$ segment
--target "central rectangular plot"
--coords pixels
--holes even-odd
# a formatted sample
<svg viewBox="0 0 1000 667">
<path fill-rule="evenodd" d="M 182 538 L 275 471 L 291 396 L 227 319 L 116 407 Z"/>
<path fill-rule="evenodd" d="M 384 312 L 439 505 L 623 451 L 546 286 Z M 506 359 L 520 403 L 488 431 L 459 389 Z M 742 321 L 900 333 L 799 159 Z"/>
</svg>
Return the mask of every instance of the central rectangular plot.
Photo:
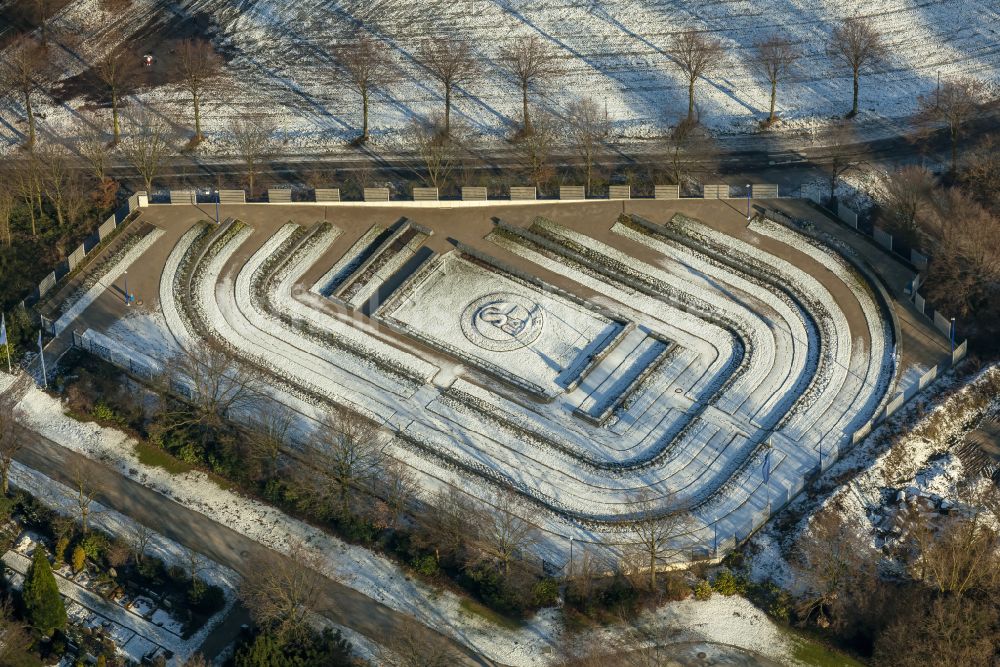
<svg viewBox="0 0 1000 667">
<path fill-rule="evenodd" d="M 625 323 L 580 300 L 550 290 L 476 258 L 470 258 L 453 251 L 435 259 L 379 309 L 378 318 L 420 340 L 528 390 L 546 397 L 553 397 L 575 383 L 583 371 L 624 329 Z"/>
</svg>

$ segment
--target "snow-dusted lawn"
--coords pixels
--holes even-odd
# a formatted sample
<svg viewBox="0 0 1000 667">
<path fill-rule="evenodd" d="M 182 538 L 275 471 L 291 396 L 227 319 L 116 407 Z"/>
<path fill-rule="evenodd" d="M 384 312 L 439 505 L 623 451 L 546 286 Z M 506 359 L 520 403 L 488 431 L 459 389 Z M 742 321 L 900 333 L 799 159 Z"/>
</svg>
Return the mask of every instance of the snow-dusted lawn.
<svg viewBox="0 0 1000 667">
<path fill-rule="evenodd" d="M 444 33 L 470 43 L 477 49 L 480 77 L 456 92 L 452 119 L 494 139 L 520 119 L 519 98 L 514 83 L 500 73 L 498 53 L 507 40 L 535 35 L 555 49 L 563 75 L 536 93 L 539 109 L 559 116 L 573 100 L 590 95 L 615 120 L 615 133 L 626 138 L 649 138 L 686 111 L 686 83 L 667 53 L 674 35 L 690 27 L 722 40 L 728 57 L 696 85 L 701 118 L 723 132 L 749 132 L 767 113 L 769 86 L 752 61 L 753 44 L 777 33 L 801 48 L 794 79 L 779 88 L 778 109 L 787 129 L 808 136 L 809 130 L 850 109 L 851 74 L 833 65 L 825 45 L 836 23 L 852 15 L 868 16 L 885 35 L 891 58 L 862 78 L 860 118 L 880 133 L 898 131 L 890 120 L 913 112 L 917 96 L 933 91 L 938 76 L 974 76 L 991 85 L 1000 81 L 1000 54 L 995 48 L 1000 11 L 992 0 L 890 0 L 862 1 L 742 0 L 738 2 L 694 3 L 684 0 L 546 0 L 531 2 L 469 0 L 462 2 L 389 0 L 381 3 L 265 0 L 237 3 L 227 0 L 180 0 L 167 10 L 152 0 L 135 0 L 127 15 L 111 22 L 95 0 L 74 0 L 51 27 L 78 37 L 72 49 L 56 52 L 66 77 L 80 73 L 87 58 L 99 57 L 145 23 L 153 11 L 184 16 L 198 13 L 219 30 L 212 35 L 217 45 L 232 54 L 219 92 L 206 98 L 202 122 L 211 139 L 203 150 L 233 152 L 224 128 L 231 118 L 261 113 L 275 120 L 288 150 L 314 150 L 341 143 L 359 132 L 360 106 L 356 93 L 335 79 L 332 57 L 336 41 L 360 21 L 381 43 L 379 47 L 396 61 L 393 85 L 375 91 L 371 120 L 375 142 L 384 145 L 401 145 L 409 120 L 442 113 L 442 92 L 418 63 L 420 43 Z M 162 105 L 164 114 L 189 119 L 189 98 L 178 85 L 137 93 L 135 103 Z M 76 99 L 63 106 L 41 104 L 42 126 L 65 130 L 83 102 Z M 11 103 L 0 114 L 4 121 L 22 130 L 20 107 Z M 13 132 L 0 133 L 8 146 L 17 142 Z"/>
<path fill-rule="evenodd" d="M 569 383 L 588 357 L 604 346 L 621 328 L 621 324 L 584 307 L 469 261 L 452 252 L 435 259 L 434 264 L 411 285 L 408 294 L 394 300 L 394 308 L 384 310 L 379 314 L 404 328 L 439 344 L 445 349 L 458 349 L 464 356 L 480 360 L 488 367 L 500 368 L 552 394 L 559 392 Z M 497 348 L 509 344 L 510 349 L 489 349 L 494 340 Z M 477 334 L 485 340 L 478 344 L 474 339 Z M 511 301 L 511 294 L 521 299 Z"/>
</svg>

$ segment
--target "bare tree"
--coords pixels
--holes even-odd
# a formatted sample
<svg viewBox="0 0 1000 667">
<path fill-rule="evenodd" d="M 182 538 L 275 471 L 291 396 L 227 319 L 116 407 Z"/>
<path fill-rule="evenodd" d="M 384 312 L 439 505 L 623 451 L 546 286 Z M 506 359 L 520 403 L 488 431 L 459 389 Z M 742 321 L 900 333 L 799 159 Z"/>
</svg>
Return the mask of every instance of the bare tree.
<svg viewBox="0 0 1000 667">
<path fill-rule="evenodd" d="M 674 504 L 670 495 L 658 498 L 648 489 L 638 493 L 633 503 L 635 518 L 628 526 L 628 541 L 623 549 L 623 555 L 634 577 L 641 572 L 648 572 L 648 581 L 650 590 L 656 590 L 657 578 L 657 570 L 682 552 L 682 548 L 678 543 L 678 539 L 690 530 L 691 522 L 690 518 L 684 511 L 669 508 Z"/>
<path fill-rule="evenodd" d="M 1000 534 L 993 523 L 993 519 L 985 509 L 986 499 L 965 491 L 966 499 L 972 502 L 962 502 L 968 509 L 966 515 L 930 516 L 916 508 L 910 508 L 903 519 L 908 523 L 906 534 L 910 538 L 913 555 L 909 563 L 911 576 L 942 594 L 962 596 L 974 590 L 988 593 L 1000 587 Z M 989 488 L 986 493 L 998 494 L 995 488 Z"/>
<path fill-rule="evenodd" d="M 445 105 L 443 131 L 446 136 L 451 134 L 450 116 L 452 96 L 454 88 L 466 85 L 475 77 L 477 71 L 475 54 L 469 42 L 445 37 L 435 37 L 422 43 L 419 50 L 419 62 L 443 85 L 445 96 Z"/>
<path fill-rule="evenodd" d="M 17 190 L 15 176 L 11 173 L 12 167 L 3 164 L 0 168 L 0 237 L 8 248 L 12 246 L 12 219 L 17 199 Z"/>
<path fill-rule="evenodd" d="M 9 491 L 9 476 L 14 458 L 23 447 L 24 441 L 16 436 L 14 430 L 15 425 L 14 408 L 16 402 L 14 398 L 15 392 L 10 390 L 0 397 L 0 491 L 5 497 Z"/>
<path fill-rule="evenodd" d="M 90 483 L 90 477 L 87 472 L 81 464 L 75 464 L 72 469 L 72 479 L 74 492 L 74 496 L 73 500 L 81 528 L 81 532 L 85 535 L 89 532 L 89 520 L 92 513 L 91 507 L 96 495 L 96 491 Z"/>
<path fill-rule="evenodd" d="M 832 203 L 836 198 L 836 188 L 842 176 L 857 169 L 860 163 L 861 159 L 856 150 L 857 137 L 853 127 L 845 122 L 840 122 L 831 129 L 828 148 L 829 154 L 827 167 L 829 175 L 830 193 L 829 199 Z"/>
<path fill-rule="evenodd" d="M 857 115 L 859 108 L 859 79 L 862 71 L 873 67 L 887 59 L 888 51 L 882 34 L 869 19 L 854 17 L 845 20 L 833 29 L 826 51 L 832 59 L 839 62 L 851 71 L 853 78 L 853 101 L 852 110 L 846 117 L 851 118 Z"/>
<path fill-rule="evenodd" d="M 15 619 L 14 612 L 9 601 L 5 600 L 0 603 L 0 664 L 7 665 L 26 665 L 37 664 L 37 658 L 31 654 L 30 649 L 33 643 L 33 639 L 27 627 Z"/>
<path fill-rule="evenodd" d="M 355 89 L 362 99 L 362 133 L 357 139 L 358 144 L 369 140 L 369 118 L 370 96 L 373 89 L 388 84 L 391 80 L 392 59 L 389 51 L 366 35 L 359 35 L 336 47 L 334 55 L 342 78 Z"/>
<path fill-rule="evenodd" d="M 41 214 L 41 197 L 42 187 L 40 161 L 32 152 L 13 169 L 13 183 L 15 190 L 27 208 L 30 220 L 32 237 L 37 239 L 37 221 Z"/>
<path fill-rule="evenodd" d="M 177 48 L 177 68 L 182 84 L 191 95 L 192 99 L 194 115 L 194 143 L 202 141 L 200 109 L 202 97 L 220 73 L 222 68 L 222 60 L 215 51 L 210 41 L 205 39 L 186 39 L 181 41 Z"/>
<path fill-rule="evenodd" d="M 981 82 L 965 77 L 946 80 L 935 93 L 919 96 L 918 101 L 920 119 L 925 123 L 941 122 L 947 125 L 951 144 L 951 174 L 957 173 L 958 145 L 963 125 L 979 110 L 984 100 L 981 91 L 983 87 Z"/>
<path fill-rule="evenodd" d="M 953 188 L 936 192 L 925 214 L 919 217 L 921 231 L 932 258 L 928 272 L 927 288 L 929 297 L 943 310 L 959 317 L 965 317 L 975 312 L 985 323 L 988 313 L 994 312 L 997 296 L 996 285 L 1000 284 L 1000 217 L 991 213 L 959 189 Z"/>
<path fill-rule="evenodd" d="M 965 667 L 992 667 L 995 663 L 997 611 L 996 606 L 991 600 L 958 596 L 939 596 L 926 602 L 919 599 L 900 606 L 898 616 L 883 633 L 879 633 L 874 653 L 874 664 L 880 667 L 923 667 L 927 665 L 961 665 Z"/>
<path fill-rule="evenodd" d="M 371 490 L 371 484 L 383 468 L 386 461 L 386 441 L 375 424 L 358 414 L 343 407 L 338 407 L 324 414 L 312 436 L 310 458 L 310 465 L 301 465 L 296 468 L 295 475 L 307 504 L 317 513 L 324 514 L 333 511 L 335 515 L 343 519 L 350 515 L 350 499 L 352 490 Z"/>
<path fill-rule="evenodd" d="M 900 168 L 886 179 L 884 197 L 879 216 L 881 224 L 895 236 L 902 238 L 912 247 L 919 242 L 919 230 L 918 219 L 930 202 L 932 193 L 936 186 L 936 179 L 928 169 L 915 165 L 909 165 Z"/>
<path fill-rule="evenodd" d="M 530 180 L 539 192 L 550 181 L 554 173 L 552 162 L 552 154 L 556 145 L 556 137 L 553 124 L 547 116 L 540 116 L 535 122 L 530 133 L 519 137 L 515 143 L 515 154 L 519 163 L 520 171 Z"/>
<path fill-rule="evenodd" d="M 550 81 L 559 74 L 556 51 L 535 34 L 529 37 L 521 37 L 504 47 L 500 53 L 500 62 L 513 77 L 521 89 L 523 122 L 521 132 L 522 136 L 531 135 L 534 131 L 529 112 L 528 97 L 530 89 L 540 86 Z"/>
<path fill-rule="evenodd" d="M 67 150 L 60 146 L 48 145 L 38 152 L 43 178 L 44 190 L 56 214 L 57 224 L 62 228 L 67 222 L 74 223 L 84 204 L 84 190 L 81 180 L 81 174 Z"/>
<path fill-rule="evenodd" d="M 1000 214 L 1000 142 L 997 135 L 986 135 L 966 157 L 965 165 L 960 176 L 966 190 L 973 194 L 979 201 L 990 207 L 995 214 Z"/>
<path fill-rule="evenodd" d="M 466 545 L 475 540 L 481 526 L 477 522 L 477 506 L 467 494 L 450 486 L 435 493 L 427 502 L 433 508 L 418 515 L 418 529 L 414 536 L 415 542 L 423 548 L 434 550 L 438 563 L 443 558 L 457 563 L 463 561 Z"/>
<path fill-rule="evenodd" d="M 239 597 L 258 624 L 275 628 L 285 636 L 294 636 L 307 627 L 309 615 L 316 611 L 320 597 L 322 577 L 318 572 L 321 564 L 316 556 L 302 543 L 292 543 L 287 558 L 271 551 L 259 551 L 248 559 L 239 592 Z"/>
<path fill-rule="evenodd" d="M 144 562 L 146 553 L 153 535 L 153 531 L 146 526 L 135 521 L 128 530 L 126 538 L 136 563 L 141 566 Z"/>
<path fill-rule="evenodd" d="M 388 512 L 387 528 L 395 528 L 400 518 L 415 501 L 420 487 L 409 468 L 403 463 L 395 459 L 389 459 L 385 464 L 377 479 L 378 483 L 377 493 L 383 498 Z"/>
<path fill-rule="evenodd" d="M 262 466 L 264 479 L 272 479 L 278 472 L 278 462 L 283 448 L 287 445 L 292 422 L 292 413 L 283 405 L 270 398 L 251 418 L 249 431 L 246 438 L 246 442 L 249 448 L 251 457 Z"/>
<path fill-rule="evenodd" d="M 674 183 L 682 187 L 698 173 L 712 171 L 717 155 L 716 145 L 710 133 L 696 121 L 691 121 L 685 117 L 679 120 L 666 135 L 664 145 L 666 155 L 665 166 L 668 178 Z"/>
<path fill-rule="evenodd" d="M 429 186 L 443 190 L 447 185 L 454 170 L 459 162 L 462 153 L 460 144 L 449 134 L 443 131 L 441 122 L 424 122 L 418 119 L 413 119 L 410 130 L 411 144 L 420 159 L 420 170 L 414 170 Z"/>
<path fill-rule="evenodd" d="M 48 42 L 48 32 L 49 22 L 54 12 L 61 3 L 56 0 L 31 0 L 32 12 L 40 30 L 41 43 L 46 46 Z"/>
<path fill-rule="evenodd" d="M 387 667 L 450 667 L 457 664 L 458 658 L 447 639 L 420 625 L 415 619 L 407 618 L 402 626 L 389 634 L 385 643 L 379 645 L 377 654 L 378 664 Z"/>
<path fill-rule="evenodd" d="M 46 65 L 47 59 L 47 50 L 43 45 L 36 42 L 28 36 L 21 36 L 5 49 L 6 65 L 0 69 L 0 91 L 13 93 L 21 97 L 28 124 L 28 135 L 24 145 L 29 149 L 34 146 L 36 139 L 36 120 L 34 111 L 33 100 L 39 81 L 39 77 Z"/>
<path fill-rule="evenodd" d="M 133 54 L 125 50 L 110 52 L 97 62 L 95 69 L 98 77 L 103 84 L 111 102 L 112 114 L 112 143 L 117 144 L 120 139 L 121 132 L 120 123 L 120 112 L 121 98 L 133 87 L 139 68 L 139 61 Z"/>
<path fill-rule="evenodd" d="M 611 130 L 611 125 L 606 110 L 601 110 L 592 98 L 587 97 L 570 103 L 567 110 L 568 127 L 571 141 L 583 163 L 583 167 L 586 191 L 591 192 L 594 169 L 606 152 Z"/>
<path fill-rule="evenodd" d="M 111 163 L 111 153 L 108 147 L 107 136 L 97 124 L 81 118 L 76 124 L 74 134 L 78 137 L 76 147 L 81 157 L 89 168 L 91 174 L 100 184 L 105 182 Z"/>
<path fill-rule="evenodd" d="M 254 197 L 256 176 L 260 173 L 263 166 L 266 162 L 273 158 L 277 151 L 275 138 L 276 126 L 273 119 L 260 115 L 234 117 L 230 123 L 229 128 L 232 135 L 236 150 L 245 167 L 250 195 Z"/>
<path fill-rule="evenodd" d="M 872 583 L 877 580 L 876 567 L 878 556 L 865 536 L 857 532 L 857 526 L 844 522 L 834 509 L 826 509 L 816 514 L 810 519 L 808 527 L 798 538 L 790 564 L 807 591 L 798 612 L 802 618 L 817 617 L 818 625 L 840 627 L 850 622 L 856 610 L 866 607 L 873 592 Z"/>
<path fill-rule="evenodd" d="M 173 427 L 197 425 L 211 429 L 220 428 L 225 420 L 256 414 L 263 395 L 258 373 L 253 369 L 238 363 L 225 351 L 211 345 L 204 345 L 191 350 L 185 350 L 172 364 L 175 370 L 175 380 L 190 390 L 190 405 L 171 419 Z"/>
<path fill-rule="evenodd" d="M 127 124 L 129 130 L 120 146 L 123 157 L 136 169 L 142 179 L 147 192 L 152 191 L 152 182 L 173 150 L 173 133 L 167 122 L 150 110 L 144 110 L 132 117 Z"/>
<path fill-rule="evenodd" d="M 786 78 L 801 55 L 800 50 L 789 40 L 779 36 L 775 35 L 755 44 L 754 63 L 770 84 L 770 98 L 769 115 L 766 123 L 769 127 L 776 119 L 775 111 L 778 83 Z"/>
<path fill-rule="evenodd" d="M 512 563 L 522 558 L 522 554 L 537 542 L 537 529 L 532 521 L 532 513 L 518 503 L 515 495 L 511 492 L 504 492 L 494 496 L 489 505 L 480 506 L 478 516 L 479 530 L 474 544 L 480 558 L 490 561 L 501 569 L 509 577 Z"/>
<path fill-rule="evenodd" d="M 688 83 L 688 92 L 689 102 L 687 118 L 690 123 L 697 120 L 695 109 L 695 84 L 697 79 L 707 75 L 721 64 L 724 54 L 722 42 L 696 30 L 689 29 L 674 36 L 667 52 L 684 74 Z"/>
</svg>

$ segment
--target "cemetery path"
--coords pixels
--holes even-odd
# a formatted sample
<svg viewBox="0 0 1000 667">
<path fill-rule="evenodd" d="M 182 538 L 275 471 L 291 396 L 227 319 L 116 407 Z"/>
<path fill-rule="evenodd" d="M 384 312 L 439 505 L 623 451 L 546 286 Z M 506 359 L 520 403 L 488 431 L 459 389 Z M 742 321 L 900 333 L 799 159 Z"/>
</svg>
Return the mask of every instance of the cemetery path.
<svg viewBox="0 0 1000 667">
<path fill-rule="evenodd" d="M 124 477 L 108 467 L 66 449 L 33 431 L 17 426 L 15 435 L 26 444 L 15 456 L 16 460 L 64 484 L 73 485 L 73 471 L 81 468 L 92 486 L 97 490 L 96 501 L 129 517 L 176 542 L 226 566 L 243 575 L 254 556 L 270 549 L 212 520 L 203 514 L 186 508 L 164 496 Z M 319 612 L 331 621 L 359 632 L 376 644 L 384 643 L 386 637 L 400 636 L 404 629 L 422 634 L 428 642 L 446 643 L 459 652 L 460 660 L 455 665 L 482 667 L 504 667 L 497 663 L 476 654 L 466 647 L 434 631 L 350 588 L 324 577 Z M 288 557 L 273 551 L 283 560 Z"/>
</svg>

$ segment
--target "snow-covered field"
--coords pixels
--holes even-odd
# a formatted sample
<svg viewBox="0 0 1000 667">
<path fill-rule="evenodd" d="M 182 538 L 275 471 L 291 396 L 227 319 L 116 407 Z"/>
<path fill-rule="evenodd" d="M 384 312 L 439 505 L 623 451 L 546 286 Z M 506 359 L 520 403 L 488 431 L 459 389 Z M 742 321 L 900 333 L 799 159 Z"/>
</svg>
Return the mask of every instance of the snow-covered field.
<svg viewBox="0 0 1000 667">
<path fill-rule="evenodd" d="M 938 77 L 973 76 L 990 88 L 1000 82 L 1000 7 L 992 0 L 892 0 L 862 1 L 744 0 L 694 3 L 683 0 L 479 0 L 411 2 L 390 0 L 375 3 L 358 0 L 307 0 L 290 4 L 281 0 L 182 0 L 172 3 L 135 0 L 128 16 L 112 19 L 96 8 L 97 0 L 74 0 L 54 22 L 53 29 L 76 38 L 57 63 L 67 77 L 83 71 L 87 59 L 100 55 L 153 19 L 196 17 L 207 22 L 213 42 L 230 56 L 220 89 L 206 96 L 203 122 L 212 139 L 203 150 L 216 153 L 230 150 L 225 130 L 228 120 L 251 113 L 273 117 L 288 151 L 309 152 L 339 144 L 359 133 L 360 106 L 356 93 L 336 78 L 332 52 L 339 39 L 361 24 L 394 60 L 392 83 L 375 91 L 371 122 L 376 145 L 399 146 L 411 120 L 441 113 L 444 95 L 419 63 L 420 43 L 444 34 L 468 42 L 476 49 L 480 76 L 457 91 L 453 118 L 484 137 L 502 137 L 520 118 L 520 101 L 515 84 L 500 72 L 498 57 L 504 43 L 536 34 L 557 52 L 562 74 L 554 83 L 535 92 L 539 110 L 561 117 L 571 102 L 587 95 L 607 110 L 619 138 L 642 139 L 658 136 L 686 110 L 686 82 L 667 54 L 673 35 L 691 27 L 721 39 L 728 53 L 718 67 L 697 83 L 698 105 L 702 119 L 721 133 L 750 132 L 767 113 L 769 85 L 753 63 L 753 44 L 774 34 L 790 39 L 802 51 L 793 77 L 780 88 L 777 108 L 785 128 L 805 136 L 851 106 L 850 73 L 835 67 L 825 48 L 836 23 L 852 15 L 868 17 L 885 36 L 891 57 L 862 79 L 861 118 L 889 133 L 894 120 L 914 112 L 917 96 L 934 90 Z M 185 126 L 190 115 L 188 96 L 176 85 L 138 92 L 132 103 L 156 105 Z M 44 127 L 64 132 L 83 102 L 77 98 L 64 105 L 41 104 Z M 7 146 L 16 143 L 23 126 L 19 105 L 7 103 L 0 112 L 0 137 Z"/>
</svg>

